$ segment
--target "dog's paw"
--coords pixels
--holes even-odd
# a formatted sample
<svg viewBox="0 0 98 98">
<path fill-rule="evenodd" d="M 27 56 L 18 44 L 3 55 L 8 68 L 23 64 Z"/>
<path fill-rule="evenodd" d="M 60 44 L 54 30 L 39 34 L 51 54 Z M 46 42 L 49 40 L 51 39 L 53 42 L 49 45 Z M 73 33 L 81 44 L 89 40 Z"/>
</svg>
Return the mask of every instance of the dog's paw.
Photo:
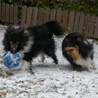
<svg viewBox="0 0 98 98">
<path fill-rule="evenodd" d="M 20 73 L 25 72 L 25 69 L 20 69 L 19 73 L 20 71 Z"/>
<path fill-rule="evenodd" d="M 97 70 L 97 67 L 94 67 L 95 70 Z"/>
<path fill-rule="evenodd" d="M 88 73 L 89 72 L 93 72 L 92 71 L 90 68 L 87 68 Z"/>
<path fill-rule="evenodd" d="M 57 64 L 55 64 L 55 67 L 58 68 L 60 66 Z"/>
</svg>

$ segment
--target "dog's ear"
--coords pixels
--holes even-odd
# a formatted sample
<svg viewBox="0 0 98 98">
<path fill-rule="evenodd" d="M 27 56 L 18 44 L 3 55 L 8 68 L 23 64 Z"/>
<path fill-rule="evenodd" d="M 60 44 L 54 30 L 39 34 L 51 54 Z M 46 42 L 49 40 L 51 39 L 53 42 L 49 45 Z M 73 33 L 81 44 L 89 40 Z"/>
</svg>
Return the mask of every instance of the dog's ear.
<svg viewBox="0 0 98 98">
<path fill-rule="evenodd" d="M 5 30 L 7 31 L 4 33 L 9 33 L 15 30 L 15 27 L 11 25 L 7 27 L 9 28 Z"/>
</svg>

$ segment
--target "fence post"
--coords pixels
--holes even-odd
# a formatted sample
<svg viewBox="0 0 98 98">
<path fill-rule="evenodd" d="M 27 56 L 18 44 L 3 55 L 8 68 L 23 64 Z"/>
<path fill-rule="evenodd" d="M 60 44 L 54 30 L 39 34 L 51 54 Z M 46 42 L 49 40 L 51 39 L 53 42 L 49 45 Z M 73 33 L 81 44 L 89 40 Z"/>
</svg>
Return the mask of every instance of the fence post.
<svg viewBox="0 0 98 98">
<path fill-rule="evenodd" d="M 80 16 L 79 27 L 78 31 L 79 33 L 83 33 L 84 25 L 84 21 L 85 15 L 82 13 Z"/>
<path fill-rule="evenodd" d="M 96 23 L 94 35 L 94 38 L 98 38 L 98 16 L 96 19 Z"/>
<path fill-rule="evenodd" d="M 39 8 L 35 7 L 33 9 L 33 14 L 32 19 L 33 17 L 32 21 L 32 25 L 35 26 L 37 23 L 38 9 Z"/>
<path fill-rule="evenodd" d="M 44 12 L 43 8 L 40 8 L 38 14 L 38 19 L 37 23 L 38 25 L 42 25 L 43 23 L 43 18 Z"/>
<path fill-rule="evenodd" d="M 26 20 L 26 16 L 27 8 L 26 6 L 23 6 L 22 11 L 21 24 L 21 25 L 25 25 Z"/>
<path fill-rule="evenodd" d="M 75 21 L 74 26 L 74 30 L 72 31 L 77 32 L 78 30 L 79 25 L 80 13 L 76 13 Z"/>
<path fill-rule="evenodd" d="M 3 3 L 2 6 L 2 22 L 5 22 L 5 3 Z"/>
<path fill-rule="evenodd" d="M 57 10 L 56 21 L 59 21 L 57 22 L 61 23 L 62 11 L 63 10 Z"/>
<path fill-rule="evenodd" d="M 53 20 L 55 20 L 56 12 L 56 10 L 54 9 L 52 9 L 50 14 L 50 18 L 51 22 Z"/>
<path fill-rule="evenodd" d="M 89 30 L 89 25 L 90 15 L 88 13 L 85 18 L 84 26 L 84 30 L 83 34 L 86 36 L 88 36 L 88 30 L 89 32 L 88 28 Z"/>
<path fill-rule="evenodd" d="M 2 20 L 2 16 L 1 9 L 1 2 L 0 4 L 0 22 Z"/>
<path fill-rule="evenodd" d="M 89 33 L 88 37 L 94 37 L 94 28 L 95 20 L 95 16 L 91 16 L 90 23 Z"/>
<path fill-rule="evenodd" d="M 5 18 L 6 22 L 9 22 L 9 4 L 6 4 L 6 13 Z"/>
<path fill-rule="evenodd" d="M 17 25 L 18 23 L 18 6 L 16 4 L 14 7 L 14 25 Z"/>
<path fill-rule="evenodd" d="M 45 9 L 44 19 L 44 23 L 48 21 L 49 21 L 50 9 L 48 8 Z"/>
<path fill-rule="evenodd" d="M 74 23 L 75 13 L 74 11 L 71 11 L 69 15 L 69 19 L 68 26 L 70 29 L 69 33 L 71 33 L 73 30 Z"/>
<path fill-rule="evenodd" d="M 13 20 L 14 14 L 14 12 L 13 8 L 14 10 L 13 5 L 12 3 L 10 6 L 10 21 L 9 19 L 10 23 L 13 23 L 14 18 Z"/>
<path fill-rule="evenodd" d="M 30 25 L 31 23 L 32 10 L 32 7 L 28 7 L 27 12 L 27 14 L 26 25 Z"/>
<path fill-rule="evenodd" d="M 61 24 L 63 28 L 67 29 L 65 28 L 67 28 L 68 18 L 68 12 L 69 11 L 65 10 L 62 15 L 62 24 Z"/>
</svg>

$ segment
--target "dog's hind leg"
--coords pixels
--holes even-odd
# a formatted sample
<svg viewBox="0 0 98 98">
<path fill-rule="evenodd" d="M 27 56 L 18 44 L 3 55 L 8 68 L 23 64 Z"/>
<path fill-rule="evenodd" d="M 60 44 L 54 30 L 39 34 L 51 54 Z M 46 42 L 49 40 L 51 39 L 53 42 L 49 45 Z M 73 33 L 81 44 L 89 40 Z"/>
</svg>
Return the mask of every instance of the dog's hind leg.
<svg viewBox="0 0 98 98">
<path fill-rule="evenodd" d="M 41 62 L 44 62 L 45 58 L 45 56 L 43 52 L 41 55 L 42 59 L 41 57 Z"/>
<path fill-rule="evenodd" d="M 55 66 L 58 67 L 58 61 L 56 55 L 53 53 L 55 52 L 53 52 L 49 50 L 50 51 L 45 51 L 45 53 L 53 59 L 55 63 Z"/>
</svg>

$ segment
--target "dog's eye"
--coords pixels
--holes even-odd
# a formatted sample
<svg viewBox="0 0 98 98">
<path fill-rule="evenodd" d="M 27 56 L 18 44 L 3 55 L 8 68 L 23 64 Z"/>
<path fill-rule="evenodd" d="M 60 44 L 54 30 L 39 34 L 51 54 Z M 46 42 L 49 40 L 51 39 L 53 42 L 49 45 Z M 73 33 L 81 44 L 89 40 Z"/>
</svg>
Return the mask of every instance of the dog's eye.
<svg viewBox="0 0 98 98">
<path fill-rule="evenodd" d="M 12 42 L 9 43 L 12 44 Z"/>
<path fill-rule="evenodd" d="M 18 45 L 18 42 L 16 42 L 16 45 Z"/>
<path fill-rule="evenodd" d="M 65 40 L 68 41 L 68 39 Z"/>
<path fill-rule="evenodd" d="M 78 41 L 81 41 L 81 38 L 77 38 Z"/>
</svg>

